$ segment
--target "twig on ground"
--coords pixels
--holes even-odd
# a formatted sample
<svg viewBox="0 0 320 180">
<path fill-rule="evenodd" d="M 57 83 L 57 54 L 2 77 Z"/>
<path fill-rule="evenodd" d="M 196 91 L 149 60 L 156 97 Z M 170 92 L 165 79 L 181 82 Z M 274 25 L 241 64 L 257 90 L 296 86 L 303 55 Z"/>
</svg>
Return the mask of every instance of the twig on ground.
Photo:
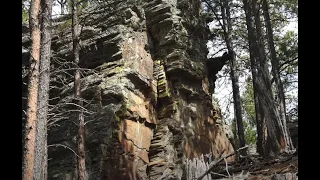
<svg viewBox="0 0 320 180">
<path fill-rule="evenodd" d="M 217 175 L 224 177 L 229 178 L 229 177 L 223 174 L 213 172 L 209 172 L 212 174 Z"/>
<path fill-rule="evenodd" d="M 231 176 L 228 170 L 228 163 L 225 157 L 224 160 L 226 164 L 226 172 L 227 172 L 230 179 Z"/>
</svg>

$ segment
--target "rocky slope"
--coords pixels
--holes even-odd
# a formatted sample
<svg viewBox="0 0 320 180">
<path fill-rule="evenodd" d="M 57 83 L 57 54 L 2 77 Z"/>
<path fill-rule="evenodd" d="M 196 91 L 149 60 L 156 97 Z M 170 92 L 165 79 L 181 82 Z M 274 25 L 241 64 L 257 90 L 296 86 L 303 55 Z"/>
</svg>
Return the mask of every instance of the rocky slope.
<svg viewBox="0 0 320 180">
<path fill-rule="evenodd" d="M 86 145 L 86 158 L 88 179 L 191 179 L 203 173 L 211 160 L 222 152 L 226 154 L 233 152 L 233 148 L 226 136 L 223 126 L 218 123 L 219 114 L 212 104 L 205 63 L 207 54 L 206 46 L 208 29 L 201 8 L 200 0 L 173 0 L 133 1 L 111 0 L 105 5 L 96 10 L 89 16 L 83 15 L 80 58 L 83 75 L 81 82 L 83 99 L 85 97 Z M 76 127 L 71 109 L 73 87 L 71 55 L 72 42 L 70 27 L 70 19 L 66 17 L 55 20 L 54 27 L 52 69 L 51 92 L 50 92 L 53 116 L 50 116 L 48 137 L 49 151 L 49 167 L 48 178 L 54 180 L 63 179 L 67 180 L 76 178 L 76 156 L 72 149 L 76 149 Z M 26 33 L 23 37 L 23 47 L 28 47 L 28 38 Z M 23 62 L 27 62 L 27 51 L 23 49 Z"/>
</svg>

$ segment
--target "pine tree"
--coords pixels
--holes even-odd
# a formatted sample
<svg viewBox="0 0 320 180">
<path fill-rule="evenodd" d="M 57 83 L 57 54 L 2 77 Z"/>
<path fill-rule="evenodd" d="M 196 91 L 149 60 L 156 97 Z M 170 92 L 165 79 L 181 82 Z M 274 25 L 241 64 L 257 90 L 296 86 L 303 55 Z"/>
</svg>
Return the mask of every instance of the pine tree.
<svg viewBox="0 0 320 180">
<path fill-rule="evenodd" d="M 267 31 L 267 35 L 269 48 L 271 55 L 271 60 L 273 77 L 275 81 L 277 93 L 277 98 L 280 100 L 276 103 L 279 105 L 279 111 L 283 129 L 284 133 L 285 143 L 286 141 L 285 150 L 287 152 L 293 149 L 293 147 L 292 143 L 286 123 L 286 113 L 285 100 L 285 96 L 282 81 L 280 77 L 279 63 L 277 58 L 273 37 L 273 31 L 271 22 L 269 14 L 269 8 L 267 0 L 262 0 L 262 5 L 264 17 L 265 24 Z"/>
<path fill-rule="evenodd" d="M 256 118 L 257 122 L 258 140 L 258 151 L 262 156 L 266 157 L 271 156 L 275 156 L 285 151 L 285 147 L 286 143 L 284 127 L 283 126 L 280 118 L 279 113 L 275 105 L 272 93 L 271 85 L 267 67 L 265 52 L 263 44 L 263 36 L 261 26 L 258 4 L 256 0 L 253 0 L 250 5 L 247 0 L 243 0 L 246 17 L 246 22 L 248 31 L 249 43 L 250 57 L 253 81 L 253 85 L 255 94 Z"/>
<path fill-rule="evenodd" d="M 23 164 L 22 180 L 31 180 L 35 179 L 34 175 L 35 153 L 36 123 L 37 119 L 37 103 L 38 93 L 39 71 L 40 47 L 40 25 L 39 20 L 40 4 L 40 0 L 32 0 L 31 2 L 29 22 L 31 42 L 30 58 L 28 90 L 28 100 L 26 114 L 26 119 L 24 141 L 23 160 Z"/>
<path fill-rule="evenodd" d="M 78 180 L 85 180 L 86 178 L 85 154 L 84 139 L 85 130 L 84 129 L 84 118 L 83 111 L 81 107 L 83 106 L 83 103 L 81 99 L 81 76 L 79 66 L 79 56 L 80 46 L 79 42 L 80 30 L 78 20 L 77 2 L 76 0 L 72 0 L 72 29 L 73 49 L 74 63 L 76 67 L 74 81 L 74 96 L 76 103 L 78 106 L 77 117 L 78 121 L 77 126 L 78 124 L 78 137 L 77 135 L 78 151 L 77 168 L 78 176 Z"/>
<path fill-rule="evenodd" d="M 36 136 L 36 143 L 35 145 L 37 150 L 35 153 L 35 158 L 36 156 L 34 171 L 35 175 L 35 179 L 43 180 L 47 179 L 47 163 L 48 159 L 47 148 L 47 132 L 48 110 L 49 93 L 50 71 L 51 44 L 51 20 L 52 4 L 52 0 L 43 0 L 41 3 L 41 11 L 42 9 L 41 18 L 41 38 L 40 59 L 39 72 L 40 70 L 39 79 L 38 100 L 37 107 L 38 105 L 37 112 L 37 120 L 36 127 L 37 131 Z"/>
</svg>

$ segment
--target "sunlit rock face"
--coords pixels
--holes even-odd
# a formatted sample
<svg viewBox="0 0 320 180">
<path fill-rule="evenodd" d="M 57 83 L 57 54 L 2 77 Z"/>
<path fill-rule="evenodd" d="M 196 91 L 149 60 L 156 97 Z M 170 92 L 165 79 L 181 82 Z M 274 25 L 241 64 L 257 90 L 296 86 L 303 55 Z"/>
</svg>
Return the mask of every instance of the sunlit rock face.
<svg viewBox="0 0 320 180">
<path fill-rule="evenodd" d="M 228 139 L 222 125 L 216 122 L 220 118 L 216 108 L 212 105 L 205 64 L 207 53 L 206 44 L 208 31 L 201 8 L 200 0 L 175 0 L 133 1 L 111 0 L 106 6 L 94 11 L 99 12 L 87 18 L 83 25 L 81 36 L 80 67 L 85 69 L 81 80 L 82 92 L 82 97 L 86 99 L 85 106 L 86 110 L 85 114 L 86 162 L 88 179 L 121 179 L 125 180 L 136 179 L 191 179 L 202 174 L 211 160 L 222 152 L 226 154 L 233 152 L 233 148 Z M 74 113 L 66 112 L 66 118 L 54 124 L 51 119 L 48 133 L 49 155 L 48 179 L 56 180 L 61 179 L 69 180 L 76 178 L 76 156 L 71 149 L 76 150 L 76 127 Z M 53 55 L 52 70 L 71 67 L 66 64 L 72 61 L 72 44 L 70 24 L 69 20 L 57 20 L 54 24 L 55 28 L 52 45 Z M 62 105 L 71 101 L 73 89 L 73 70 L 69 69 L 57 76 L 52 74 L 53 79 L 51 83 L 55 88 L 50 93 L 50 97 L 59 97 L 49 102 L 56 107 L 56 112 L 62 109 Z"/>
</svg>

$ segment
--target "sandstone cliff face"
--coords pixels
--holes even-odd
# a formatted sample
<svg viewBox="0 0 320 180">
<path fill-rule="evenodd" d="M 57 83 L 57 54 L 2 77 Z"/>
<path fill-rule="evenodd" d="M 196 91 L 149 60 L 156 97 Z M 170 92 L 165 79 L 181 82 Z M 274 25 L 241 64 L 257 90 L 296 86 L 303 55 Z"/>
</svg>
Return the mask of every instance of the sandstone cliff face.
<svg viewBox="0 0 320 180">
<path fill-rule="evenodd" d="M 205 64 L 206 56 L 207 29 L 201 9 L 200 0 L 173 0 L 133 1 L 111 0 L 97 15 L 93 15 L 85 21 L 81 38 L 81 52 L 80 56 L 81 68 L 88 69 L 82 79 L 82 96 L 88 100 L 86 107 L 91 113 L 86 113 L 86 158 L 88 179 L 191 179 L 202 174 L 212 159 L 223 151 L 226 154 L 234 151 L 222 127 L 216 121 L 220 116 L 212 105 Z M 67 118 L 55 124 L 50 124 L 48 135 L 49 153 L 49 167 L 48 178 L 54 180 L 63 179 L 67 180 L 75 179 L 76 157 L 74 153 L 64 146 L 76 149 L 76 127 L 71 112 Z M 66 62 L 71 61 L 71 50 L 72 46 L 70 30 L 56 31 L 53 40 L 53 54 L 52 71 L 62 67 L 68 67 Z M 64 83 L 51 83 L 55 86 L 50 95 L 59 98 L 51 102 L 58 112 L 58 105 L 70 103 L 73 87 L 72 78 L 65 74 L 58 76 Z M 67 21 L 54 23 L 56 29 L 67 27 Z M 71 74 L 73 70 L 66 70 Z"/>
</svg>

